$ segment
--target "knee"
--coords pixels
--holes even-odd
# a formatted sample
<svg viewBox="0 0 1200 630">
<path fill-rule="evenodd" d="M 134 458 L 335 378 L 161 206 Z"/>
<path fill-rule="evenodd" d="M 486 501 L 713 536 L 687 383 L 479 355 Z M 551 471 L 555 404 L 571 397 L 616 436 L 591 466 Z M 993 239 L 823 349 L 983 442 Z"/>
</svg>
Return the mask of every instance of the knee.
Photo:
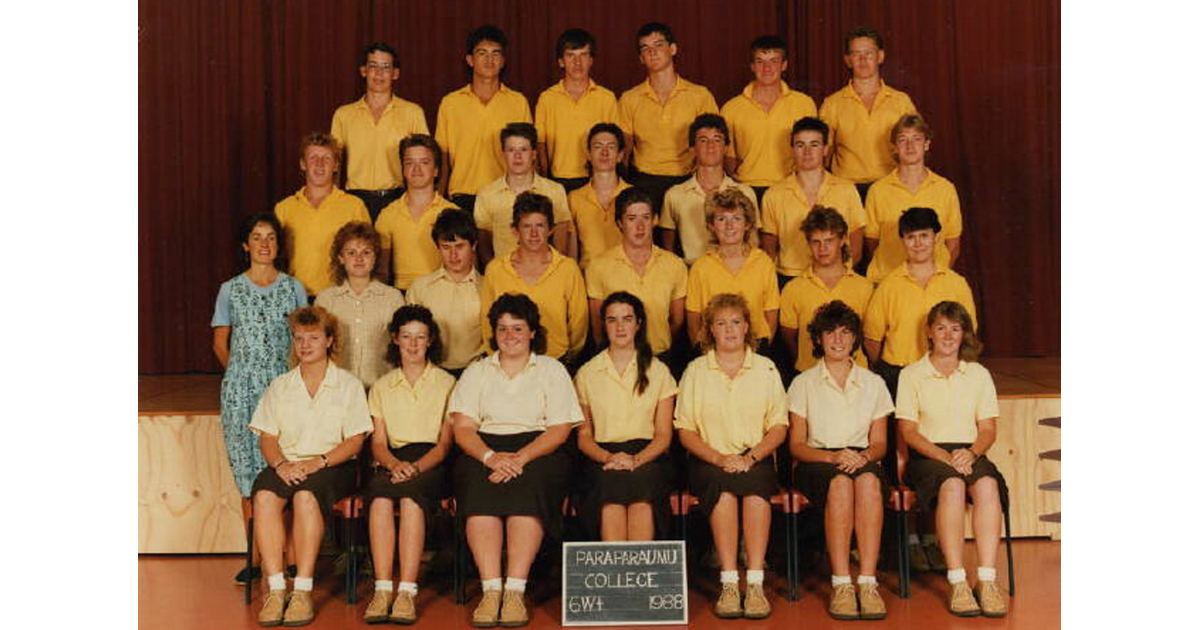
<svg viewBox="0 0 1200 630">
<path fill-rule="evenodd" d="M 310 515 L 320 513 L 320 504 L 312 492 L 306 490 L 302 490 L 295 493 L 292 498 L 293 508 L 297 514 L 305 514 Z"/>
<path fill-rule="evenodd" d="M 380 516 L 385 515 L 391 515 L 394 510 L 393 500 L 385 497 L 377 497 L 372 500 L 370 507 L 370 511 L 372 515 Z"/>
<path fill-rule="evenodd" d="M 826 499 L 828 508 L 836 510 L 844 510 L 848 509 L 852 506 L 855 492 L 854 487 L 849 477 L 842 475 L 838 475 L 830 482 Z"/>
<path fill-rule="evenodd" d="M 971 494 L 973 502 L 977 505 L 999 505 L 1000 499 L 999 486 L 995 479 L 991 477 L 985 477 L 975 482 L 971 487 Z"/>
<path fill-rule="evenodd" d="M 259 518 L 280 512 L 280 500 L 274 493 L 266 490 L 259 490 L 252 496 L 252 503 L 254 515 Z"/>
<path fill-rule="evenodd" d="M 882 493 L 882 485 L 879 479 L 875 474 L 861 474 L 855 481 L 855 491 L 857 496 L 862 499 L 873 501 L 877 500 L 881 501 Z"/>
<path fill-rule="evenodd" d="M 939 503 L 949 501 L 960 503 L 965 502 L 966 487 L 964 481 L 959 478 L 952 478 L 943 482 L 939 489 Z"/>
</svg>

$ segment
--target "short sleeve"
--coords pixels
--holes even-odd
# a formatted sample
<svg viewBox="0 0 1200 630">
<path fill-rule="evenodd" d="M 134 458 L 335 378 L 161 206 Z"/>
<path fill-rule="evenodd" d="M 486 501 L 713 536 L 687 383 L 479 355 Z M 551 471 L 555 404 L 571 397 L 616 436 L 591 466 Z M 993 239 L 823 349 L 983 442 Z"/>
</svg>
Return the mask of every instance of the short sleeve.
<svg viewBox="0 0 1200 630">
<path fill-rule="evenodd" d="M 545 397 L 545 408 L 544 412 L 547 427 L 562 424 L 577 424 L 583 421 L 583 414 L 576 396 L 575 388 L 565 367 L 559 362 L 552 360 L 547 362 L 551 367 L 547 371 L 543 385 Z M 539 362 L 549 357 L 538 356 Z"/>
<path fill-rule="evenodd" d="M 764 196 L 761 217 L 761 230 L 765 233 L 775 235 L 779 234 L 779 215 L 781 211 L 778 205 L 781 205 L 780 196 L 773 190 L 769 190 Z"/>
<path fill-rule="evenodd" d="M 780 374 L 771 363 L 765 371 L 765 377 L 771 382 L 768 386 L 768 401 L 763 426 L 765 431 L 777 426 L 788 426 L 789 422 L 788 415 L 788 402 L 787 395 L 783 387 Z M 762 357 L 763 362 L 769 362 L 766 358 Z"/>
<path fill-rule="evenodd" d="M 819 109 L 818 117 L 829 126 L 831 132 L 836 131 L 837 127 L 836 111 L 833 102 L 836 92 L 823 99 Z"/>
<path fill-rule="evenodd" d="M 877 391 L 875 405 L 871 417 L 872 421 L 890 414 L 895 411 L 895 407 L 886 386 L 881 377 L 876 376 L 877 381 L 876 392 Z"/>
<path fill-rule="evenodd" d="M 480 401 L 482 390 L 482 370 L 486 369 L 481 362 L 476 362 L 468 367 L 456 384 L 450 396 L 447 408 L 447 414 L 457 413 L 467 417 L 478 426 L 482 421 L 480 405 Z"/>
<path fill-rule="evenodd" d="M 689 271 L 687 281 L 687 292 L 685 306 L 685 310 L 698 313 L 703 311 L 705 306 L 703 302 L 703 281 L 702 277 L 703 269 L 703 259 L 696 262 Z"/>
<path fill-rule="evenodd" d="M 634 144 L 634 134 L 633 123 L 634 113 L 632 103 L 633 99 L 628 92 L 619 97 L 617 111 L 617 123 L 626 136 L 626 143 L 631 149 Z"/>
<path fill-rule="evenodd" d="M 662 205 L 660 212 L 659 226 L 664 229 L 677 230 L 677 216 L 675 196 L 672 190 L 668 189 L 663 198 Z"/>
<path fill-rule="evenodd" d="M 253 414 L 249 429 L 259 435 L 279 436 L 280 430 L 277 407 L 279 406 L 278 398 L 280 394 L 281 384 L 278 377 L 268 388 L 260 400 Z"/>
<path fill-rule="evenodd" d="M 792 382 L 787 391 L 788 411 L 806 419 L 809 419 L 808 404 L 808 390 L 802 372 Z"/>
<path fill-rule="evenodd" d="M 330 303 L 332 299 L 329 289 L 336 287 L 328 287 L 317 294 L 314 300 L 313 306 L 320 307 L 327 310 L 330 310 Z"/>
<path fill-rule="evenodd" d="M 584 277 L 587 296 L 589 299 L 602 300 L 606 297 L 603 291 L 602 279 L 604 275 L 599 269 L 598 260 L 593 260 L 584 271 Z"/>
<path fill-rule="evenodd" d="M 586 366 L 578 371 L 574 380 L 574 384 L 578 402 L 582 406 L 590 406 L 588 391 L 588 376 L 590 373 Z"/>
<path fill-rule="evenodd" d="M 880 225 L 878 219 L 878 211 L 877 203 L 878 195 L 876 191 L 876 184 L 872 184 L 868 189 L 864 209 L 865 220 L 864 235 L 868 238 L 879 240 L 880 236 Z"/>
<path fill-rule="evenodd" d="M 764 294 L 763 309 L 767 311 L 780 309 L 780 292 L 776 275 L 776 269 L 772 261 L 763 253 L 766 262 L 763 266 L 763 284 Z"/>
<path fill-rule="evenodd" d="M 672 277 L 672 285 L 671 299 L 674 300 L 684 298 L 688 295 L 688 271 L 686 266 L 680 259 L 675 259 L 675 272 Z"/>
<path fill-rule="evenodd" d="M 347 405 L 342 421 L 342 439 L 344 440 L 356 435 L 372 433 L 374 427 L 368 407 L 366 395 L 360 383 L 355 379 L 350 386 L 351 391 L 347 398 Z"/>
<path fill-rule="evenodd" d="M 853 187 L 848 187 L 845 203 L 846 207 L 845 218 L 848 224 L 848 231 L 852 232 L 861 228 L 865 228 L 867 221 L 865 209 L 857 192 Z"/>
<path fill-rule="evenodd" d="M 308 295 L 302 283 L 297 279 L 291 276 L 288 276 L 289 280 L 291 283 L 294 295 L 296 301 L 295 304 L 297 308 L 308 306 Z"/>
<path fill-rule="evenodd" d="M 330 135 L 334 137 L 340 143 L 344 146 L 346 138 L 345 127 L 345 123 L 343 110 L 340 106 L 335 112 L 332 119 L 330 129 Z"/>
<path fill-rule="evenodd" d="M 895 409 L 895 415 L 897 419 L 909 420 L 915 422 L 919 422 L 919 395 L 917 389 L 916 379 L 912 370 L 907 368 L 900 371 L 899 376 Z"/>
<path fill-rule="evenodd" d="M 978 400 L 976 402 L 976 410 L 975 417 L 976 421 L 992 418 L 998 418 L 1000 414 L 997 395 L 993 380 L 988 370 L 977 364 L 976 365 L 981 372 L 982 382 L 979 388 Z"/>
<path fill-rule="evenodd" d="M 961 237 L 963 229 L 962 216 L 959 197 L 956 189 L 954 185 L 947 181 L 949 187 L 947 205 L 946 220 L 942 230 L 942 238 L 957 238 Z"/>
<path fill-rule="evenodd" d="M 795 283 L 800 280 L 793 279 L 786 284 L 781 292 L 779 314 L 779 325 L 791 329 L 798 329 L 799 325 L 799 291 Z M 801 335 L 806 334 L 806 331 L 799 331 Z"/>
<path fill-rule="evenodd" d="M 221 285 L 216 299 L 214 311 L 210 326 L 215 327 L 231 326 L 230 300 L 229 296 L 230 288 L 230 283 L 226 282 Z"/>
<path fill-rule="evenodd" d="M 451 157 L 451 147 L 449 143 L 449 137 L 447 103 L 447 98 L 443 97 L 439 104 L 435 129 L 435 140 L 445 153 L 449 161 Z M 448 177 L 448 173 L 442 173 L 441 177 Z"/>
<path fill-rule="evenodd" d="M 711 91 L 706 88 L 702 87 L 703 95 L 700 108 L 701 108 L 701 113 L 707 113 L 718 114 L 719 108 Z"/>
<path fill-rule="evenodd" d="M 550 188 L 554 193 L 551 195 L 555 225 L 574 221 L 572 215 L 565 190 L 561 185 L 556 184 Z"/>
<path fill-rule="evenodd" d="M 690 366 L 685 371 L 679 384 L 679 393 L 676 403 L 673 424 L 675 428 L 693 431 L 698 431 L 698 425 L 696 421 L 696 415 L 700 410 L 696 408 L 695 399 L 696 379 L 695 372 L 697 368 Z"/>
<path fill-rule="evenodd" d="M 546 102 L 548 100 L 545 91 L 539 97 L 535 105 L 534 118 L 534 123 L 538 138 L 541 143 L 548 144 L 550 140 L 548 132 L 549 130 L 546 118 L 548 115 L 549 107 Z"/>
<path fill-rule="evenodd" d="M 490 231 L 493 229 L 490 213 L 489 195 L 479 195 L 474 206 L 473 211 L 474 219 L 478 229 Z"/>
<path fill-rule="evenodd" d="M 375 229 L 380 238 L 380 245 L 383 250 L 390 250 L 392 247 L 392 219 L 393 215 L 391 211 L 394 204 L 399 203 L 398 200 L 391 203 L 381 211 L 375 223 Z"/>
<path fill-rule="evenodd" d="M 677 395 L 679 391 L 676 381 L 665 364 L 654 357 L 651 362 L 649 371 L 653 374 L 652 382 L 659 382 L 659 390 L 656 398 L 660 401 Z"/>
<path fill-rule="evenodd" d="M 383 407 L 383 390 L 386 386 L 384 383 L 384 378 L 380 376 L 370 388 L 368 396 L 368 409 L 371 416 L 377 418 L 384 418 Z"/>
<path fill-rule="evenodd" d="M 885 336 L 887 327 L 886 316 L 886 308 L 884 302 L 887 290 L 881 285 L 871 297 L 863 321 L 863 332 L 864 338 L 882 342 Z"/>
</svg>

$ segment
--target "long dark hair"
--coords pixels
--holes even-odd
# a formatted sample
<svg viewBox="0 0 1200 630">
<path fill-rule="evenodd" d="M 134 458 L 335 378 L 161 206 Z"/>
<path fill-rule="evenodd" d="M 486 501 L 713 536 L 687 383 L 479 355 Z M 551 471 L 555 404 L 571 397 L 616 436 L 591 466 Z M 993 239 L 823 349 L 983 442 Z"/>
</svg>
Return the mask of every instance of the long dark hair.
<svg viewBox="0 0 1200 630">
<path fill-rule="evenodd" d="M 631 307 L 639 327 L 634 336 L 634 343 L 636 351 L 637 377 L 635 384 L 635 393 L 641 395 L 648 386 L 648 377 L 647 373 L 653 359 L 653 352 L 647 340 L 645 308 L 640 299 L 631 293 L 623 291 L 618 291 L 610 294 L 604 299 L 599 310 L 602 323 L 610 306 L 616 304 L 625 304 Z M 602 325 L 600 351 L 606 350 L 609 345 L 606 329 Z"/>
</svg>

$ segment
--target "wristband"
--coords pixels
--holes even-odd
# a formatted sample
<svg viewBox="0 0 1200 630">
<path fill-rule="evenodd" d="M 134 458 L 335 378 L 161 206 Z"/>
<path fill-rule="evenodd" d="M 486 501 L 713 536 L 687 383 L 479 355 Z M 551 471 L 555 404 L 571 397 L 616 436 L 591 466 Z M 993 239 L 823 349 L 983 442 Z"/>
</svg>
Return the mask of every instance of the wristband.
<svg viewBox="0 0 1200 630">
<path fill-rule="evenodd" d="M 481 458 L 480 461 L 485 464 L 495 453 L 494 451 L 490 449 L 484 453 Z"/>
<path fill-rule="evenodd" d="M 282 458 L 272 465 L 272 469 L 276 469 L 281 465 L 287 461 L 286 457 Z"/>
<path fill-rule="evenodd" d="M 320 454 L 319 457 L 322 463 L 322 468 L 326 468 L 329 466 L 329 462 L 328 457 L 324 454 Z"/>
</svg>

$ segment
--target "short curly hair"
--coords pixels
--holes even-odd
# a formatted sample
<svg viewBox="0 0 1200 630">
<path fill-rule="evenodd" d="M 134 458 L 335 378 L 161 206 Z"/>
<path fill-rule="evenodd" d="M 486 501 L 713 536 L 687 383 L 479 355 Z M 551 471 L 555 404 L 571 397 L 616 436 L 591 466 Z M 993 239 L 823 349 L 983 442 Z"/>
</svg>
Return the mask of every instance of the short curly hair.
<svg viewBox="0 0 1200 630">
<path fill-rule="evenodd" d="M 327 355 L 328 359 L 336 362 L 341 353 L 342 340 L 339 331 L 339 322 L 336 316 L 322 307 L 316 306 L 304 306 L 294 309 L 287 317 L 288 324 L 293 333 L 302 328 L 320 328 L 324 334 L 332 340 Z M 294 344 L 289 346 L 289 365 L 295 366 L 298 362 L 295 352 Z"/>
<path fill-rule="evenodd" d="M 492 332 L 489 344 L 492 350 L 498 350 L 495 333 L 500 317 L 506 314 L 513 318 L 521 320 L 527 323 L 534 334 L 531 344 L 531 350 L 537 354 L 544 354 L 547 346 L 546 329 L 541 325 L 539 309 L 534 301 L 526 295 L 517 293 L 505 293 L 497 298 L 489 308 L 488 319 Z"/>
<path fill-rule="evenodd" d="M 845 327 L 855 336 L 851 354 L 857 353 L 862 345 L 863 335 L 862 321 L 860 316 L 850 307 L 841 300 L 834 300 L 819 307 L 806 328 L 813 346 L 812 355 L 816 358 L 822 358 L 825 353 L 821 342 L 823 334 L 834 331 L 839 327 Z"/>
<path fill-rule="evenodd" d="M 330 265 L 329 270 L 335 286 L 344 282 L 348 276 L 339 260 L 339 256 L 346 244 L 353 240 L 362 240 L 371 245 L 375 252 L 375 264 L 370 276 L 374 279 L 383 280 L 384 276 L 381 238 L 379 234 L 369 223 L 361 221 L 351 221 L 343 225 L 335 235 L 330 248 Z"/>
<path fill-rule="evenodd" d="M 426 354 L 426 360 L 435 364 L 441 363 L 443 347 L 439 328 L 430 310 L 424 306 L 415 304 L 409 304 L 396 309 L 388 326 L 389 337 L 393 339 L 402 327 L 414 321 L 423 324 L 427 327 L 429 336 Z M 399 367 L 401 363 L 399 347 L 394 341 L 389 341 L 385 358 L 391 365 Z"/>
<path fill-rule="evenodd" d="M 728 188 L 714 192 L 708 196 L 704 205 L 704 212 L 705 224 L 709 234 L 709 245 L 717 244 L 717 238 L 712 226 L 715 215 L 719 212 L 730 210 L 741 210 L 746 222 L 746 231 L 743 237 L 743 242 L 753 247 L 757 247 L 757 215 L 754 202 L 743 192 L 735 188 Z"/>
<path fill-rule="evenodd" d="M 756 344 L 753 331 L 750 325 L 750 311 L 748 303 L 742 295 L 733 293 L 721 293 L 712 297 L 706 306 L 702 314 L 703 326 L 700 332 L 699 344 L 702 351 L 706 352 L 716 346 L 711 330 L 717 313 L 722 310 L 731 309 L 739 310 L 747 326 L 745 338 L 745 345 L 749 348 L 755 348 Z"/>
<path fill-rule="evenodd" d="M 927 334 L 926 341 L 928 347 L 932 347 L 928 334 L 928 329 L 934 325 L 939 318 L 945 318 L 960 325 L 963 332 L 963 339 L 958 352 L 958 358 L 964 361 L 977 362 L 984 346 L 976 334 L 971 315 L 961 303 L 954 301 L 942 301 L 935 305 L 930 311 L 926 319 Z"/>
</svg>

